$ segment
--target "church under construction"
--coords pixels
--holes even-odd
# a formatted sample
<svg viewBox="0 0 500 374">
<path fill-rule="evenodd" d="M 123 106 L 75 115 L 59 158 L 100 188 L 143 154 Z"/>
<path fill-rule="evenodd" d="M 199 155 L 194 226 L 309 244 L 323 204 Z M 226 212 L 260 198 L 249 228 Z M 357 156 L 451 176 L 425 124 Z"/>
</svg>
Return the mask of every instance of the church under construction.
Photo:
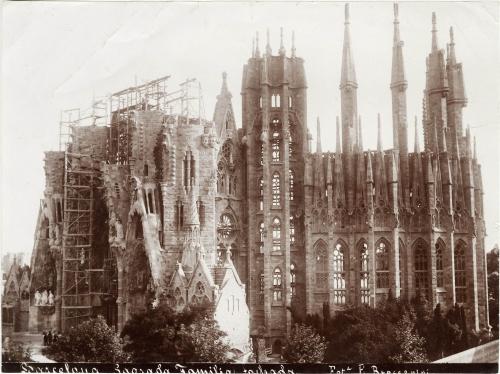
<svg viewBox="0 0 500 374">
<path fill-rule="evenodd" d="M 242 127 L 237 127 L 225 73 L 212 121 L 204 120 L 196 81 L 185 81 L 178 90 L 168 91 L 166 77 L 118 92 L 95 104 L 89 124 L 75 111 L 62 112 L 60 150 L 45 152 L 46 187 L 40 206 L 31 265 L 29 326 L 34 332 L 49 328 L 63 330 L 99 313 L 120 330 L 132 314 L 160 301 L 180 310 L 192 303 L 210 303 L 222 329 L 227 332 L 233 346 L 245 351 L 250 334 L 262 335 L 273 352 L 280 352 L 292 325 L 292 309 L 301 314 L 320 313 L 326 302 L 332 313 L 349 306 L 367 304 L 375 307 L 391 293 L 396 297 L 425 296 L 430 304 L 448 308 L 457 303 L 464 306 L 469 326 L 478 330 L 488 326 L 487 289 L 485 262 L 482 175 L 469 130 L 462 127 L 462 111 L 467 103 L 461 62 L 457 61 L 452 29 L 446 52 L 438 44 L 436 17 L 432 14 L 432 40 L 427 62 L 423 115 L 424 145 L 420 146 L 416 135 L 413 153 L 409 152 L 406 100 L 407 87 L 399 29 L 398 9 L 395 5 L 391 82 L 386 82 L 392 94 L 393 150 L 382 149 L 380 129 L 377 150 L 364 150 L 357 100 L 358 85 L 351 50 L 349 9 L 346 4 L 340 87 L 342 113 L 336 124 L 337 137 L 335 153 L 322 152 L 319 122 L 317 147 L 313 151 L 307 123 L 307 84 L 304 64 L 293 44 L 288 54 L 282 43 L 275 54 L 268 41 L 261 53 L 258 38 L 242 73 Z M 35 292 L 54 294 L 54 305 L 35 305 Z"/>
</svg>

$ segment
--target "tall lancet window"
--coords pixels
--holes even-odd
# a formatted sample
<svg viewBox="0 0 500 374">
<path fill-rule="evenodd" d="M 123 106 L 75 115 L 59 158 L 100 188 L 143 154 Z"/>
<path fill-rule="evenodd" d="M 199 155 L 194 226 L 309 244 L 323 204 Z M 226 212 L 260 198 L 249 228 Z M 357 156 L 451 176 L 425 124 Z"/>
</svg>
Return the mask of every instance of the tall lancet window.
<svg viewBox="0 0 500 374">
<path fill-rule="evenodd" d="M 277 302 L 282 301 L 282 275 L 280 267 L 276 267 L 273 272 L 273 301 Z"/>
<path fill-rule="evenodd" d="M 290 245 L 294 245 L 296 237 L 295 236 L 295 224 L 293 215 L 290 215 L 289 231 L 290 241 Z"/>
<path fill-rule="evenodd" d="M 277 162 L 281 161 L 281 123 L 279 119 L 273 119 L 271 125 L 271 148 L 272 162 Z"/>
<path fill-rule="evenodd" d="M 362 304 L 369 304 L 370 295 L 369 284 L 369 260 L 368 247 L 366 242 L 362 242 L 359 246 L 359 260 L 360 282 L 360 300 Z"/>
<path fill-rule="evenodd" d="M 327 289 L 328 285 L 328 279 L 327 246 L 323 241 L 319 241 L 316 246 L 315 255 L 316 287 L 320 289 Z"/>
<path fill-rule="evenodd" d="M 280 251 L 281 249 L 281 223 L 279 218 L 275 217 L 273 220 L 272 225 L 272 239 L 273 241 L 272 246 L 272 250 L 275 251 Z"/>
<path fill-rule="evenodd" d="M 281 204 L 280 199 L 280 176 L 278 172 L 273 173 L 272 182 L 272 207 L 275 208 L 279 208 Z"/>
<path fill-rule="evenodd" d="M 443 253 L 445 248 L 444 243 L 440 240 L 438 240 L 435 245 L 436 253 L 436 286 L 439 287 L 444 287 L 444 276 L 443 257 Z"/>
<path fill-rule="evenodd" d="M 186 150 L 185 157 L 183 161 L 183 172 L 184 186 L 188 187 L 195 183 L 195 159 L 190 150 Z"/>
<path fill-rule="evenodd" d="M 429 295 L 428 284 L 428 266 L 429 266 L 427 246 L 425 242 L 421 239 L 417 241 L 414 247 L 414 265 L 415 287 L 416 291 L 420 293 L 424 297 L 428 299 Z"/>
<path fill-rule="evenodd" d="M 376 246 L 376 288 L 389 288 L 389 257 L 388 244 L 384 240 L 380 240 Z"/>
<path fill-rule="evenodd" d="M 334 304 L 346 304 L 346 286 L 345 271 L 344 260 L 346 245 L 342 242 L 339 241 L 335 246 L 333 253 L 333 272 Z"/>
<path fill-rule="evenodd" d="M 293 169 L 289 169 L 289 200 L 292 201 L 294 200 L 294 173 Z"/>
<path fill-rule="evenodd" d="M 466 278 L 466 265 L 465 252 L 466 246 L 463 241 L 459 241 L 456 246 L 454 251 L 455 273 L 455 285 L 456 303 L 466 303 L 466 285 L 467 287 Z"/>
<path fill-rule="evenodd" d="M 259 240 L 260 238 L 259 244 L 259 248 L 261 253 L 263 252 L 264 246 L 264 222 L 260 222 L 259 227 Z"/>
</svg>

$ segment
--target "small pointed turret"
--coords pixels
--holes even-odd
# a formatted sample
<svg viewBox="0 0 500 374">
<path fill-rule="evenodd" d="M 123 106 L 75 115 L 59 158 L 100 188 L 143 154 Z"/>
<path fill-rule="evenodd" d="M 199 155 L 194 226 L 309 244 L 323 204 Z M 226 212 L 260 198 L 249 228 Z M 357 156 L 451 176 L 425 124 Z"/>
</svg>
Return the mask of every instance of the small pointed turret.
<svg viewBox="0 0 500 374">
<path fill-rule="evenodd" d="M 430 153 L 429 155 L 428 153 L 427 162 L 427 183 L 434 183 L 434 176 L 431 159 Z"/>
<path fill-rule="evenodd" d="M 251 55 L 253 59 L 254 58 L 256 57 L 255 52 L 255 38 L 252 38 L 252 51 Z"/>
<path fill-rule="evenodd" d="M 432 14 L 432 51 L 434 51 L 438 50 L 437 32 L 436 23 L 436 15 L 434 11 Z"/>
<path fill-rule="evenodd" d="M 397 183 L 398 181 L 398 168 L 396 158 L 396 156 L 394 152 L 392 152 L 391 163 L 391 178 L 390 182 L 393 183 Z"/>
<path fill-rule="evenodd" d="M 291 57 L 294 58 L 296 57 L 295 38 L 295 33 L 293 29 L 292 34 L 292 42 L 291 53 Z"/>
<path fill-rule="evenodd" d="M 279 55 L 281 56 L 285 56 L 286 52 L 285 47 L 284 49 L 283 36 L 283 29 L 281 26 L 280 31 L 280 44 Z"/>
<path fill-rule="evenodd" d="M 320 154 L 322 153 L 321 140 L 321 129 L 319 115 L 317 118 L 317 144 L 316 151 L 319 155 Z"/>
<path fill-rule="evenodd" d="M 466 146 L 466 157 L 471 158 L 472 158 L 471 139 L 470 126 L 469 124 L 466 130 L 466 140 L 465 138 Z"/>
<path fill-rule="evenodd" d="M 449 51 L 448 55 L 449 63 L 451 64 L 455 64 L 456 62 L 455 47 L 454 36 L 453 27 L 450 27 L 449 33 L 450 35 Z"/>
<path fill-rule="evenodd" d="M 271 56 L 272 54 L 272 52 L 270 44 L 270 37 L 269 28 L 267 28 L 266 33 L 266 54 L 267 56 Z"/>
<path fill-rule="evenodd" d="M 327 162 L 327 185 L 332 185 L 333 180 L 332 177 L 332 169 L 331 165 L 332 163 L 332 159 L 330 154 L 329 151 L 326 158 Z"/>
<path fill-rule="evenodd" d="M 477 160 L 477 151 L 476 142 L 476 138 L 474 135 L 473 140 L 473 159 L 476 160 Z"/>
<path fill-rule="evenodd" d="M 380 113 L 378 113 L 377 118 L 377 127 L 378 131 L 377 136 L 377 150 L 378 152 L 382 152 L 382 147 L 381 128 L 381 122 Z"/>
<path fill-rule="evenodd" d="M 255 43 L 255 56 L 256 58 L 260 58 L 259 40 L 259 33 L 257 30 L 256 34 Z"/>
</svg>

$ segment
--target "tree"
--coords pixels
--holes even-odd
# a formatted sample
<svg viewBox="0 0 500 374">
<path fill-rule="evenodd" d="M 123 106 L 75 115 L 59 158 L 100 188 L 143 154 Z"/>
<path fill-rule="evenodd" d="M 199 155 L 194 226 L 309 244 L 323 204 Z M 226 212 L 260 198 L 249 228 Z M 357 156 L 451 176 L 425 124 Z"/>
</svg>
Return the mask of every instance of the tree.
<svg viewBox="0 0 500 374">
<path fill-rule="evenodd" d="M 205 316 L 194 321 L 187 329 L 187 333 L 194 348 L 194 352 L 189 361 L 198 362 L 227 362 L 227 354 L 230 350 L 230 346 L 226 342 L 224 338 L 227 334 L 220 330 L 216 321 L 210 316 Z"/>
<path fill-rule="evenodd" d="M 120 362 L 127 361 L 128 357 L 123 350 L 118 336 L 111 327 L 107 325 L 105 319 L 100 315 L 95 318 L 90 319 L 72 328 L 64 335 L 48 347 L 43 350 L 44 354 L 58 362 Z"/>
<path fill-rule="evenodd" d="M 133 361 L 138 362 L 170 362 L 174 361 L 181 362 L 225 362 L 230 348 L 224 341 L 225 333 L 221 331 L 206 307 L 188 307 L 182 312 L 177 313 L 166 305 L 162 304 L 156 308 L 151 308 L 144 312 L 136 314 L 125 324 L 121 335 L 126 341 L 124 350 L 130 354 Z"/>
<path fill-rule="evenodd" d="M 284 358 L 287 363 L 319 363 L 323 361 L 327 346 L 325 338 L 318 334 L 315 329 L 310 326 L 303 324 L 295 324 L 287 341 L 287 343 L 284 349 Z"/>
<path fill-rule="evenodd" d="M 366 306 L 362 306 L 337 312 L 329 324 L 327 337 L 328 343 L 328 347 L 325 356 L 326 362 L 387 362 L 389 358 L 396 350 L 395 329 L 395 325 L 387 320 L 387 316 L 384 310 L 380 308 L 376 309 Z"/>
<path fill-rule="evenodd" d="M 425 349 L 425 339 L 416 332 L 415 325 L 415 321 L 416 317 L 414 313 L 409 311 L 404 314 L 396 326 L 395 332 L 395 336 L 397 348 L 397 353 L 390 358 L 394 363 L 419 363 L 428 361 Z"/>
</svg>

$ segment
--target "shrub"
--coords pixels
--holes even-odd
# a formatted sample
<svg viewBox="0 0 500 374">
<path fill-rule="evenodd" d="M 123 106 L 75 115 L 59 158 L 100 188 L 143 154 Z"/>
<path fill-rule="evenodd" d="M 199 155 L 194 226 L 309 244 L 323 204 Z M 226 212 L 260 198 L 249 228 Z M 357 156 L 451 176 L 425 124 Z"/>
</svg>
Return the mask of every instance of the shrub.
<svg viewBox="0 0 500 374">
<path fill-rule="evenodd" d="M 287 363 L 319 363 L 323 361 L 327 346 L 325 338 L 316 332 L 316 330 L 310 326 L 303 324 L 295 324 L 284 348 L 284 358 Z"/>
<path fill-rule="evenodd" d="M 22 343 L 16 343 L 9 342 L 6 337 L 2 349 L 2 362 L 22 362 L 31 361 L 31 353 L 30 349 L 25 347 Z"/>
<path fill-rule="evenodd" d="M 106 323 L 105 319 L 100 314 L 97 318 L 93 318 L 78 325 L 78 326 L 70 328 L 68 332 L 48 347 L 44 348 L 43 353 L 53 360 L 60 362 L 120 362 L 127 361 L 128 357 L 124 352 L 118 336 Z"/>
</svg>

